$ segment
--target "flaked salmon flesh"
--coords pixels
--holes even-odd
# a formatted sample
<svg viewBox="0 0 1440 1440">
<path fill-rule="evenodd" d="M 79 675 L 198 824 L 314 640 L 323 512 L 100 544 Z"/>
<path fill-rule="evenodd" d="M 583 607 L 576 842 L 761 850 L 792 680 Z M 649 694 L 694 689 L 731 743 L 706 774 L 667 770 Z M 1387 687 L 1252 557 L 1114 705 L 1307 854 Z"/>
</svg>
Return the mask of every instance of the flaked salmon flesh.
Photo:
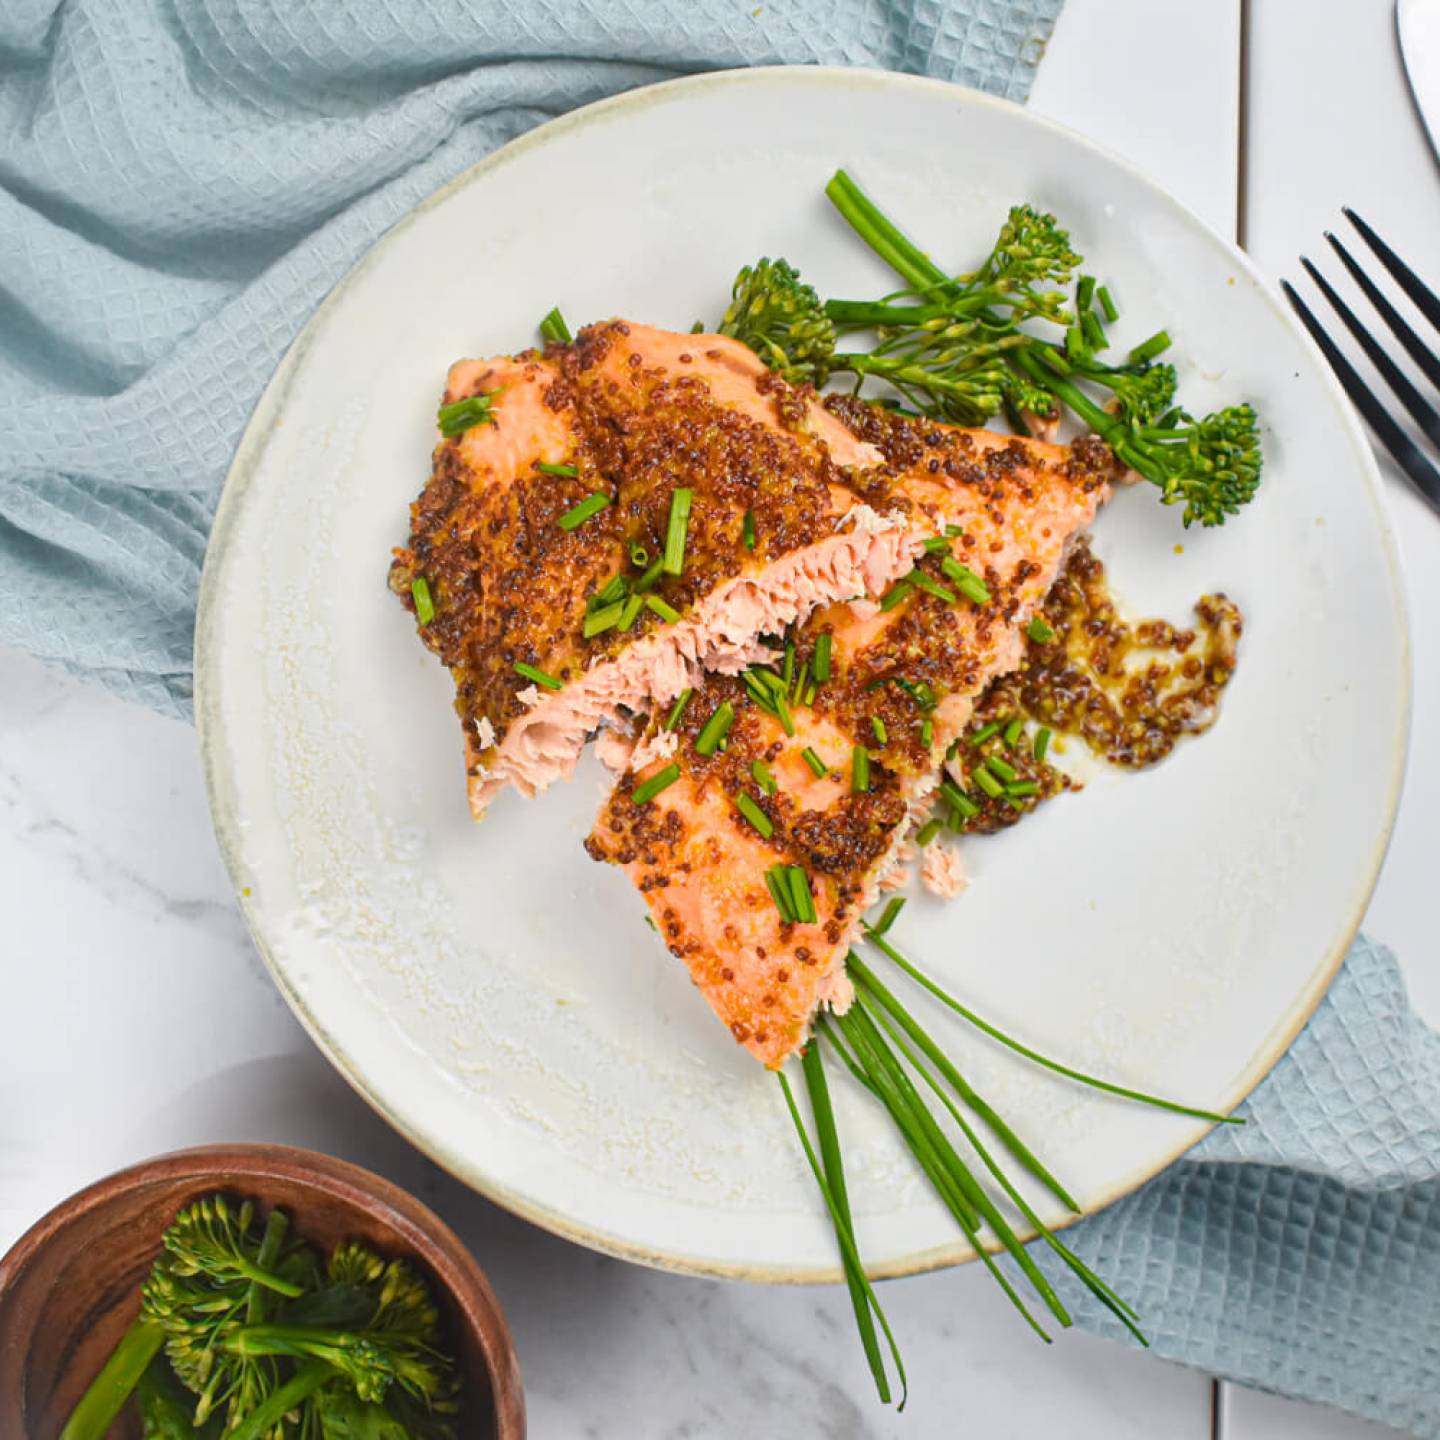
<svg viewBox="0 0 1440 1440">
<path fill-rule="evenodd" d="M 947 748 L 963 733 L 977 697 L 998 676 L 1016 668 L 1024 651 L 1022 628 L 1056 577 L 1071 540 L 1089 524 L 1119 473 L 1108 449 L 1094 441 L 1068 447 L 911 420 L 856 401 L 831 401 L 832 411 L 884 460 L 858 488 L 878 507 L 897 510 L 934 543 L 918 562 L 920 576 L 883 605 L 872 599 L 822 606 L 793 632 L 792 674 L 814 677 L 820 637 L 829 636 L 829 675 L 806 705 L 810 680 L 790 692 L 790 735 L 781 716 L 757 703 L 741 677 L 705 676 L 670 732 L 668 712 L 658 708 L 635 749 L 611 746 L 610 763 L 626 767 L 586 843 L 592 856 L 622 866 L 644 897 L 660 934 L 738 1042 L 769 1067 L 777 1068 L 803 1044 L 819 1004 L 848 1005 L 845 953 L 935 786 Z M 803 871 L 816 915 L 813 924 L 784 919 L 765 877 L 776 864 Z M 734 714 L 722 749 L 701 755 L 696 741 L 726 704 Z M 680 775 L 653 799 L 636 804 L 634 790 L 674 764 Z M 989 598 L 978 604 L 956 591 L 956 565 L 979 577 Z M 854 785 L 855 746 L 864 745 L 870 774 L 863 790 Z M 933 880 L 958 886 L 958 874 L 935 857 Z M 761 829 L 736 804 L 743 793 L 764 818 Z"/>
<path fill-rule="evenodd" d="M 477 819 L 507 784 L 530 796 L 571 773 L 585 742 L 601 725 L 677 695 L 703 672 L 734 673 L 756 658 L 756 637 L 802 620 L 817 606 L 858 595 L 877 595 L 914 564 L 921 538 L 911 521 L 888 506 L 885 455 L 806 392 L 787 387 L 738 341 L 613 321 L 582 330 L 574 344 L 497 359 L 462 361 L 450 369 L 444 403 L 489 394 L 490 419 L 436 445 L 430 480 L 413 506 L 410 543 L 396 553 L 390 585 L 413 611 L 413 582 L 423 578 L 436 613 L 418 632 L 452 672 L 463 729 L 471 810 Z M 664 609 L 640 608 L 629 627 L 585 637 L 587 602 L 619 575 L 635 583 L 664 551 L 673 496 L 679 488 L 692 491 L 682 574 L 658 576 L 650 591 Z M 596 493 L 610 497 L 603 510 L 574 526 L 560 523 L 575 506 Z"/>
</svg>

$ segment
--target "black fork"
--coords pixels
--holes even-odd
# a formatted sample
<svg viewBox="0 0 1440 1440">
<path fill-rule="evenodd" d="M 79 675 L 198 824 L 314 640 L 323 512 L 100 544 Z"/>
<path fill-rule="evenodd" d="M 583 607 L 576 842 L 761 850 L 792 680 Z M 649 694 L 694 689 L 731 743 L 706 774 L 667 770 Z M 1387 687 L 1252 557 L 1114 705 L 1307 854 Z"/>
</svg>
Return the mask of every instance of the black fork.
<svg viewBox="0 0 1440 1440">
<path fill-rule="evenodd" d="M 1429 504 L 1440 514 L 1440 473 L 1420 445 L 1381 403 L 1288 281 L 1281 281 L 1283 291 L 1330 364 L 1345 391 L 1398 464 Z M 1301 264 L 1403 406 L 1421 433 L 1440 451 L 1440 412 L 1409 378 L 1309 259 L 1301 256 Z M 1360 289 L 1431 386 L 1440 392 L 1440 360 L 1366 273 L 1337 236 L 1328 230 L 1324 236 Z M 1440 333 L 1440 300 L 1357 213 L 1347 207 L 1342 210 L 1361 238 L 1433 328 Z"/>
</svg>

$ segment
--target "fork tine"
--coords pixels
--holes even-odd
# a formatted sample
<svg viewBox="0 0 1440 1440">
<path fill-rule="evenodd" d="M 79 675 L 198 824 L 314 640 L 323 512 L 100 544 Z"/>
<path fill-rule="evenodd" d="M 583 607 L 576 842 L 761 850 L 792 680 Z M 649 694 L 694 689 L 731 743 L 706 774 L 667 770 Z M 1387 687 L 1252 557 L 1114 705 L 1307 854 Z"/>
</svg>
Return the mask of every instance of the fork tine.
<svg viewBox="0 0 1440 1440">
<path fill-rule="evenodd" d="M 1375 398 L 1289 282 L 1281 280 L 1282 290 L 1329 363 L 1349 397 L 1385 445 L 1397 463 L 1431 506 L 1440 512 L 1440 475 L 1413 441 Z"/>
<path fill-rule="evenodd" d="M 1440 416 L 1392 360 L 1308 258 L 1301 256 L 1301 263 L 1345 325 L 1359 342 L 1367 355 L 1424 433 L 1434 443 L 1440 446 Z"/>
<path fill-rule="evenodd" d="M 1325 236 L 1352 277 L 1414 361 L 1421 369 L 1433 385 L 1440 389 L 1440 359 L 1430 350 L 1369 277 L 1334 233 L 1326 230 Z"/>
<path fill-rule="evenodd" d="M 1434 327 L 1440 330 L 1440 301 L 1433 293 L 1356 212 L 1348 207 L 1342 207 L 1342 212 L 1355 227 L 1367 244 Z"/>
</svg>

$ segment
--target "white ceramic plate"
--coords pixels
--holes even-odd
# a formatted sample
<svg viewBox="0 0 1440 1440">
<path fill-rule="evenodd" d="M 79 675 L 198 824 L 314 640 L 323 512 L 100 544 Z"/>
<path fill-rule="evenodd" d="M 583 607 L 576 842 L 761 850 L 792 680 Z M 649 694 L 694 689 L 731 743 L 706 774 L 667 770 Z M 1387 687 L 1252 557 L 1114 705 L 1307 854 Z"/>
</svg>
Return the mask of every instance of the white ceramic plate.
<svg viewBox="0 0 1440 1440">
<path fill-rule="evenodd" d="M 580 850 L 603 788 L 595 763 L 535 804 L 507 795 L 479 828 L 468 820 L 450 683 L 384 585 L 390 549 L 407 534 L 407 506 L 426 478 L 436 398 L 450 360 L 524 347 L 553 303 L 574 322 L 620 314 L 678 328 L 721 314 L 735 269 L 760 254 L 790 256 L 826 294 L 875 293 L 894 283 L 827 206 L 823 183 L 843 163 L 903 225 L 956 268 L 983 255 L 1009 203 L 1025 198 L 1064 217 L 1091 270 L 1113 282 L 1128 344 L 1164 323 L 1181 338 L 1182 392 L 1194 409 L 1249 397 L 1267 420 L 1263 496 L 1221 532 L 1187 532 L 1144 484 L 1118 498 L 1098 523 L 1096 544 L 1133 609 L 1182 619 L 1199 593 L 1223 586 L 1248 615 L 1240 666 L 1216 730 L 1148 774 L 1102 777 L 1005 836 L 967 844 L 973 887 L 951 906 L 920 897 L 904 913 L 895 938 L 995 1021 L 1072 1062 L 1218 1110 L 1234 1105 L 1278 1058 L 1324 991 L 1358 923 L 1383 854 L 1401 778 L 1408 698 L 1407 628 L 1368 446 L 1327 372 L 1245 260 L 1154 185 L 1086 142 L 1013 106 L 934 82 L 871 73 L 799 69 L 724 74 L 663 85 L 588 108 L 527 135 L 456 180 L 383 238 L 320 309 L 277 372 L 235 458 L 210 547 L 198 635 L 198 704 L 215 824 L 250 924 L 284 994 L 338 1067 L 391 1122 L 448 1169 L 519 1214 L 590 1245 L 658 1265 L 771 1280 L 835 1278 L 834 1245 L 772 1079 L 736 1047 L 648 928 L 625 878 Z M 1205 1127 L 1098 1097 L 1028 1069 L 917 1001 L 978 1083 L 1090 1209 L 1119 1197 L 1195 1142 Z M 862 1246 L 879 1274 L 913 1271 L 965 1258 L 967 1250 L 875 1110 L 847 1081 L 838 1085 Z"/>
</svg>

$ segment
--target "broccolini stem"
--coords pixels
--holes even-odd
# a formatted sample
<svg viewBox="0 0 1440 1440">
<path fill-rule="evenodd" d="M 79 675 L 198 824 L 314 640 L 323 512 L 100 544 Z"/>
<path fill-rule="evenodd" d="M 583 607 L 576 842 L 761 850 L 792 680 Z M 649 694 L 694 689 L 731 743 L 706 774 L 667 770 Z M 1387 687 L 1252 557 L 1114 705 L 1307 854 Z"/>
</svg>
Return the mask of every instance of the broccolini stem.
<svg viewBox="0 0 1440 1440">
<path fill-rule="evenodd" d="M 837 170 L 826 188 L 826 195 L 861 238 L 913 288 L 923 289 L 949 285 L 952 279 L 942 270 L 882 213 L 843 168 Z"/>
<path fill-rule="evenodd" d="M 288 1218 L 283 1211 L 273 1208 L 267 1219 L 260 1248 L 257 1254 L 257 1262 L 263 1271 L 271 1271 L 278 1257 L 288 1228 Z M 267 1300 L 265 1288 L 252 1280 L 247 1300 L 247 1324 L 258 1324 L 266 1318 Z"/>
<path fill-rule="evenodd" d="M 260 1440 L 286 1415 L 331 1378 L 335 1373 L 329 1366 L 321 1362 L 315 1362 L 299 1369 L 296 1374 L 250 1414 L 239 1426 L 227 1435 L 226 1440 Z"/>
<path fill-rule="evenodd" d="M 133 1323 L 72 1412 L 58 1440 L 101 1440 L 135 1389 L 144 1373 L 164 1343 L 165 1335 L 161 1328 L 138 1319 Z"/>
</svg>

